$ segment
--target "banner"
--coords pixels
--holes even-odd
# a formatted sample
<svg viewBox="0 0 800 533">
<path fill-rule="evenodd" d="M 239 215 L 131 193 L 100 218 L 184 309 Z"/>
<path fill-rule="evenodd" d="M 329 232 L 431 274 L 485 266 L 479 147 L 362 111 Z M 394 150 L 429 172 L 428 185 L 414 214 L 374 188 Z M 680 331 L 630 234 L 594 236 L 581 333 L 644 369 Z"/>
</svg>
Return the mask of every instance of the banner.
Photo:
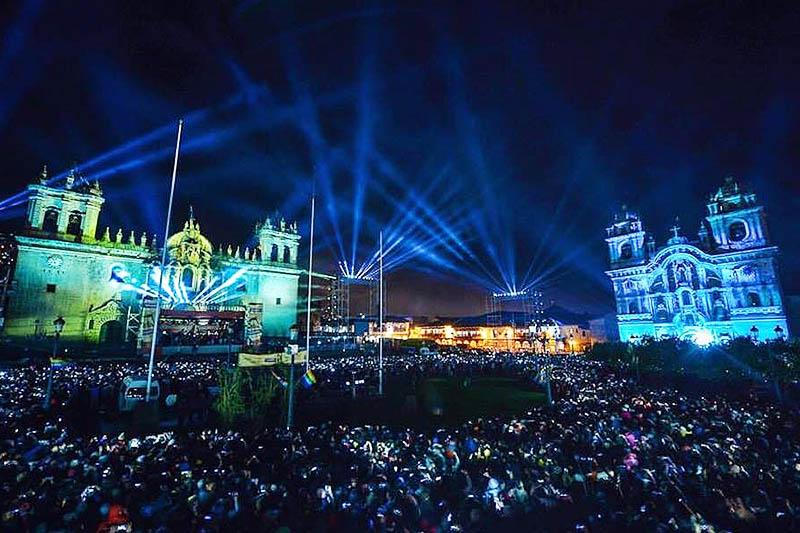
<svg viewBox="0 0 800 533">
<path fill-rule="evenodd" d="M 261 343 L 263 308 L 263 303 L 248 303 L 245 313 L 245 326 L 246 344 L 252 346 L 256 346 Z"/>
<path fill-rule="evenodd" d="M 279 353 L 263 354 L 259 354 L 239 353 L 238 364 L 239 368 L 265 367 L 272 366 L 279 364 L 291 364 L 291 354 L 280 352 Z M 295 364 L 304 364 L 306 359 L 306 350 L 301 350 L 294 356 Z"/>
</svg>

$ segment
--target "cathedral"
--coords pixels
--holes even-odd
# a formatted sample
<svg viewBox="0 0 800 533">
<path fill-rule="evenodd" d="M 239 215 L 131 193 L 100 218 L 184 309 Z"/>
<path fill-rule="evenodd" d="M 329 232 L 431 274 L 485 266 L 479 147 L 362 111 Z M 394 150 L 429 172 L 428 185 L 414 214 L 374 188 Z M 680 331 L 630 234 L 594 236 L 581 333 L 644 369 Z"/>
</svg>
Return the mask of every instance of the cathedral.
<svg viewBox="0 0 800 533">
<path fill-rule="evenodd" d="M 296 318 L 299 270 L 296 259 L 300 239 L 296 223 L 269 220 L 256 225 L 251 247 L 212 245 L 191 210 L 186 221 L 166 242 L 168 262 L 162 273 L 160 266 L 161 251 L 155 235 L 106 229 L 98 235 L 98 218 L 105 199 L 98 182 L 91 183 L 71 171 L 63 188 L 50 187 L 45 170 L 38 182 L 30 185 L 25 228 L 16 238 L 17 252 L 11 291 L 5 315 L 3 335 L 12 338 L 32 338 L 52 335 L 55 317 L 64 317 L 63 340 L 112 345 L 136 341 L 140 349 L 148 344 L 152 334 L 154 302 L 161 300 L 160 332 L 176 343 L 223 343 L 226 335 L 236 335 L 237 343 L 258 344 L 262 337 L 286 337 Z"/>
<path fill-rule="evenodd" d="M 728 176 L 721 188 L 711 196 L 707 205 L 708 213 L 700 225 L 696 240 L 681 234 L 677 223 L 671 230 L 672 234 L 664 246 L 658 246 L 638 215 L 624 209 L 607 229 L 607 242 L 611 268 L 606 272 L 613 283 L 620 339 L 624 341 L 646 337 L 659 338 L 676 337 L 704 344 L 726 341 L 738 336 L 751 336 L 761 341 L 789 335 L 778 275 L 778 248 L 770 242 L 763 206 L 757 204 L 756 195 Z"/>
</svg>

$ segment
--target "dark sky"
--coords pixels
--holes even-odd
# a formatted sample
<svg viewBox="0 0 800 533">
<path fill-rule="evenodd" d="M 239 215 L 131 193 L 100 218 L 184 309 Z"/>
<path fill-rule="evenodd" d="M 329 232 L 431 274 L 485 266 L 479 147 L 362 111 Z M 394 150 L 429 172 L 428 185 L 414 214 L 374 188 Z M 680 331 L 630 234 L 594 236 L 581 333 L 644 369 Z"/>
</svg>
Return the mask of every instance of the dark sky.
<svg viewBox="0 0 800 533">
<path fill-rule="evenodd" d="M 211 242 L 246 243 L 254 223 L 276 211 L 299 221 L 304 238 L 308 233 L 308 200 L 314 181 L 318 204 L 316 265 L 333 272 L 339 260 L 363 262 L 373 255 L 380 227 L 397 246 L 389 253 L 389 313 L 458 314 L 482 311 L 487 289 L 532 284 L 544 288 L 546 297 L 575 310 L 604 311 L 613 306 L 605 275 L 604 228 L 621 203 L 636 208 L 661 244 L 677 215 L 686 234 L 695 237 L 707 196 L 730 174 L 751 185 L 767 208 L 772 236 L 783 251 L 783 288 L 792 295 L 800 292 L 799 184 L 800 9 L 795 2 L 549 2 L 357 3 L 285 1 L 199 2 L 40 2 L 0 2 L 0 198 L 12 198 L 46 165 L 57 176 L 77 161 L 86 176 L 100 175 L 108 199 L 100 224 L 162 233 L 177 117 L 186 119 L 176 198 L 177 225 L 191 203 Z M 0 204 L 0 225 L 13 230 L 25 208 L 13 200 Z"/>
</svg>

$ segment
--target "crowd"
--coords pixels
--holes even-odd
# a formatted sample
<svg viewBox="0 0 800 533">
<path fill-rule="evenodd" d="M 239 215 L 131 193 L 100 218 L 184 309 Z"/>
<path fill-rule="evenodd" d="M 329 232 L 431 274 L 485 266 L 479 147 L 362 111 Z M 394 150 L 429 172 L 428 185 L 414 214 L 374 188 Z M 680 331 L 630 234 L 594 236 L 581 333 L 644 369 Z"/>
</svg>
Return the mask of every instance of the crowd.
<svg viewBox="0 0 800 533">
<path fill-rule="evenodd" d="M 5 369 L 0 377 L 0 500 L 3 528 L 18 531 L 471 531 L 536 529 L 550 531 L 723 531 L 800 529 L 800 445 L 797 441 L 799 415 L 761 398 L 738 399 L 684 394 L 672 389 L 645 387 L 601 364 L 576 357 L 544 357 L 472 352 L 451 352 L 426 356 L 398 355 L 387 358 L 387 380 L 448 375 L 504 374 L 535 377 L 545 364 L 558 367 L 551 377 L 559 391 L 553 406 L 534 406 L 526 413 L 465 421 L 456 427 L 428 430 L 370 425 L 354 427 L 335 421 L 289 432 L 280 427 L 252 433 L 197 427 L 150 435 L 79 433 L 63 417 L 64 405 L 83 390 L 114 385 L 125 375 L 142 371 L 134 364 L 79 365 L 57 370 L 55 407 L 49 414 L 41 411 L 42 372 L 27 368 Z M 314 362 L 318 383 L 339 384 L 356 373 L 372 380 L 374 359 L 355 356 Z M 160 380 L 202 387 L 213 386 L 217 363 L 159 363 L 156 373 Z"/>
</svg>

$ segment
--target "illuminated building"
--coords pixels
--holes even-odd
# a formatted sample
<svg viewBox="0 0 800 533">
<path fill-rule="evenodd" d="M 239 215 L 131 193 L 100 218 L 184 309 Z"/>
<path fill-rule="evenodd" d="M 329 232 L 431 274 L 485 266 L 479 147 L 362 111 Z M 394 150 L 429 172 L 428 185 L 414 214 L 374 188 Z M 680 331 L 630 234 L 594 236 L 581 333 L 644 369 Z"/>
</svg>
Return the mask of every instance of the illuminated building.
<svg viewBox="0 0 800 533">
<path fill-rule="evenodd" d="M 398 340 L 416 339 L 432 341 L 442 346 L 509 351 L 533 351 L 537 353 L 582 353 L 592 346 L 593 340 L 588 325 L 564 323 L 552 317 L 534 319 L 529 325 L 514 326 L 511 314 L 506 313 L 505 325 L 496 326 L 488 323 L 498 318 L 487 314 L 479 317 L 441 318 L 428 323 L 424 322 L 415 324 L 410 320 L 391 319 L 384 322 L 384 338 Z M 373 340 L 378 338 L 378 327 L 371 323 L 370 336 Z"/>
<path fill-rule="evenodd" d="M 639 215 L 626 211 L 616 216 L 612 225 L 608 227 L 606 241 L 609 251 L 611 268 L 606 272 L 612 281 L 616 304 L 620 339 L 624 341 L 644 337 L 677 337 L 703 343 L 751 335 L 751 331 L 759 331 L 762 340 L 776 336 L 775 331 L 787 333 L 787 322 L 779 284 L 777 257 L 779 249 L 770 243 L 763 207 L 757 204 L 755 195 L 745 189 L 732 178 L 726 178 L 724 185 L 711 197 L 707 206 L 708 214 L 701 223 L 697 240 L 691 241 L 681 234 L 677 224 L 671 230 L 673 234 L 664 247 L 657 248 L 653 237 L 646 232 Z"/>
<path fill-rule="evenodd" d="M 16 245 L 12 236 L 0 234 L 0 332 L 4 323 L 6 306 L 16 254 Z"/>
<path fill-rule="evenodd" d="M 255 227 L 254 249 L 220 245 L 216 250 L 201 232 L 199 223 L 191 211 L 181 230 L 171 235 L 166 243 L 169 261 L 162 274 L 158 265 L 160 255 L 155 236 L 106 230 L 97 237 L 98 216 L 105 199 L 98 183 L 91 184 L 72 171 L 63 190 L 47 186 L 45 172 L 39 182 L 28 187 L 30 193 L 25 230 L 16 237 L 17 257 L 3 335 L 12 338 L 28 338 L 51 334 L 53 320 L 60 315 L 67 321 L 62 336 L 66 341 L 119 345 L 124 342 L 146 345 L 152 330 L 152 317 L 156 299 L 161 298 L 163 311 L 160 329 L 165 336 L 180 344 L 230 343 L 232 334 L 238 342 L 258 344 L 262 336 L 277 337 L 288 335 L 289 328 L 296 320 L 299 269 L 297 265 L 297 251 L 300 238 L 295 224 L 267 220 Z"/>
</svg>

